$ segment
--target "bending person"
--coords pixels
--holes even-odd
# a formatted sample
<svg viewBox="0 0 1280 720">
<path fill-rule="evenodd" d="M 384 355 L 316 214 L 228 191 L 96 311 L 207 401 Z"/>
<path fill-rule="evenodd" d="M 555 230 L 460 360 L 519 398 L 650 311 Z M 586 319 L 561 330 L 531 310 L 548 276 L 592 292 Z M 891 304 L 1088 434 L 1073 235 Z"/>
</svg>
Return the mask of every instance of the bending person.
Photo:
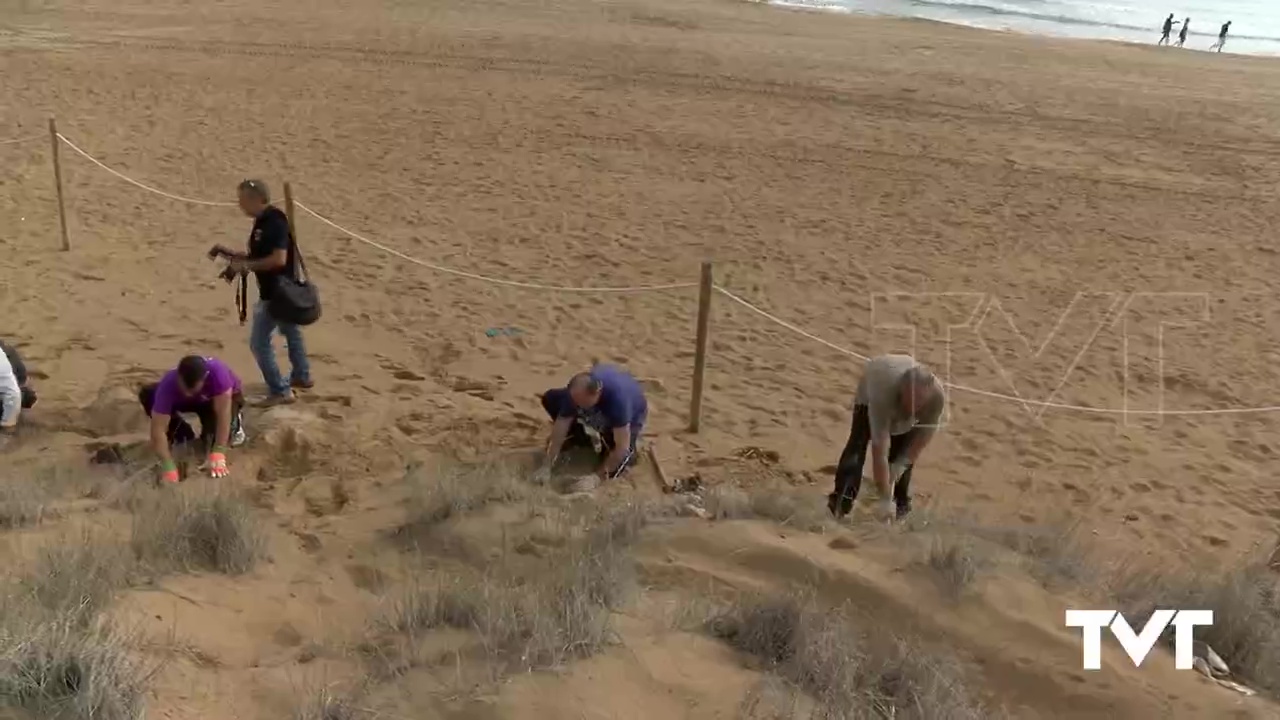
<svg viewBox="0 0 1280 720">
<path fill-rule="evenodd" d="M 165 373 L 158 383 L 145 386 L 140 390 L 139 400 L 151 421 L 151 443 L 161 462 L 161 481 L 178 482 L 179 475 L 171 450 L 172 446 L 186 444 L 196 440 L 195 431 L 179 413 L 197 414 L 201 425 L 200 448 L 207 456 L 210 475 L 215 478 L 227 477 L 226 447 L 243 445 L 245 437 L 241 415 L 243 404 L 241 381 L 225 363 L 211 357 L 187 356 L 182 359 L 176 368 Z"/>
<path fill-rule="evenodd" d="M 635 463 L 638 442 L 647 418 L 647 402 L 642 387 L 629 373 L 615 366 L 596 364 L 588 372 L 576 374 L 565 387 L 548 390 L 541 398 L 543 407 L 554 422 L 547 446 L 544 466 L 539 471 L 539 479 L 545 480 L 562 452 L 571 448 L 593 446 L 588 430 L 596 432 L 601 440 L 600 462 L 597 473 L 602 481 L 619 477 Z"/>
<path fill-rule="evenodd" d="M 35 407 L 38 401 L 37 395 L 31 384 L 26 364 L 17 349 L 0 339 L 0 351 L 5 355 L 9 362 L 21 392 L 21 408 L 25 410 Z"/>
<path fill-rule="evenodd" d="M 22 392 L 13 366 L 6 353 L 0 352 L 0 433 L 8 435 L 16 431 L 22 408 Z"/>
<path fill-rule="evenodd" d="M 941 384 L 932 373 L 908 355 L 884 355 L 869 360 L 855 396 L 851 434 L 837 466 L 833 493 L 828 497 L 828 508 L 836 518 L 842 518 L 850 512 L 861 485 L 868 446 L 871 451 L 872 477 L 880 494 L 876 509 L 877 517 L 884 519 L 902 518 L 911 511 L 910 486 L 913 468 L 935 433 L 945 405 L 945 395 Z"/>
</svg>

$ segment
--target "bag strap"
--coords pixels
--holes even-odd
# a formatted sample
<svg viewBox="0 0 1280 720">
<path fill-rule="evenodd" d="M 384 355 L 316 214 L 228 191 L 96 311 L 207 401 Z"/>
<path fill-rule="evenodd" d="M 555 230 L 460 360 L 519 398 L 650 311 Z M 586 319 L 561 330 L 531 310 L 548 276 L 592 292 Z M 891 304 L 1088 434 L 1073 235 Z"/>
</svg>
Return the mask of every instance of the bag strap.
<svg viewBox="0 0 1280 720">
<path fill-rule="evenodd" d="M 241 326 L 245 325 L 247 316 L 248 305 L 247 282 L 247 274 L 242 272 L 239 276 L 239 282 L 236 294 L 236 300 L 239 322 Z"/>
<path fill-rule="evenodd" d="M 292 224 L 290 222 L 289 229 L 290 250 L 294 258 L 291 269 L 294 280 L 300 284 L 306 284 L 308 276 L 305 265 L 305 260 L 302 255 L 293 232 Z"/>
</svg>

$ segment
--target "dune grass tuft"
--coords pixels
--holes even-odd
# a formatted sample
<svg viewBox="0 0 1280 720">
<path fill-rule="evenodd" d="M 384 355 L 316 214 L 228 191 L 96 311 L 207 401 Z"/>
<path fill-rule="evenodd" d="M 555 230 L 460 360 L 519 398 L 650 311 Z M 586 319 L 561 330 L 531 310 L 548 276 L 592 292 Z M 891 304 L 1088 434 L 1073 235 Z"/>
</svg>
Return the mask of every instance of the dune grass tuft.
<svg viewBox="0 0 1280 720">
<path fill-rule="evenodd" d="M 870 638 L 853 626 L 842 611 L 819 609 L 808 595 L 745 596 L 714 613 L 705 626 L 712 635 L 762 662 L 766 668 L 809 698 L 814 706 L 810 717 L 855 720 L 889 717 L 914 720 L 979 720 L 988 716 L 966 687 L 962 670 L 954 660 L 902 639 Z M 758 702 L 752 706 L 757 718 L 762 707 Z"/>
<path fill-rule="evenodd" d="M 266 554 L 266 534 L 251 506 L 225 485 L 199 484 L 154 494 L 139 510 L 133 526 L 131 545 L 138 559 L 154 572 L 203 570 L 235 575 L 250 571 Z"/>
</svg>

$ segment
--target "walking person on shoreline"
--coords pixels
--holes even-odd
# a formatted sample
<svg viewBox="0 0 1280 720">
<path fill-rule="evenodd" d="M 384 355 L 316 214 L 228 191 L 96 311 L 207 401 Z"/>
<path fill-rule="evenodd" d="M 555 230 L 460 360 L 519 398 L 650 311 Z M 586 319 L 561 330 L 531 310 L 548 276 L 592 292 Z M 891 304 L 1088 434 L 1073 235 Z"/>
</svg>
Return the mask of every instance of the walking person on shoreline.
<svg viewBox="0 0 1280 720">
<path fill-rule="evenodd" d="M 1218 42 L 1211 46 L 1209 50 L 1215 50 L 1220 53 L 1224 47 L 1230 27 L 1232 23 L 1229 21 L 1221 26 L 1218 38 Z"/>
<path fill-rule="evenodd" d="M 242 211 L 254 220 L 247 251 L 243 253 L 220 250 L 231 256 L 229 270 L 236 273 L 254 273 L 259 289 L 259 300 L 253 307 L 250 346 L 267 387 L 268 395 L 261 405 L 268 406 L 294 402 L 294 389 L 310 389 L 313 385 L 302 330 L 299 325 L 275 319 L 269 311 L 269 304 L 284 274 L 291 272 L 294 262 L 289 221 L 285 213 L 271 204 L 268 187 L 260 180 L 246 180 L 238 186 L 238 203 Z M 284 379 L 277 363 L 272 342 L 276 330 L 285 338 L 291 369 L 289 381 Z"/>
<path fill-rule="evenodd" d="M 1163 23 L 1161 39 L 1157 42 L 1158 46 L 1167 45 L 1170 41 L 1170 37 L 1174 23 L 1174 14 L 1170 13 Z"/>
<path fill-rule="evenodd" d="M 1190 18 L 1186 17 L 1182 23 L 1178 39 L 1176 46 L 1180 48 L 1184 47 L 1189 31 Z"/>
</svg>

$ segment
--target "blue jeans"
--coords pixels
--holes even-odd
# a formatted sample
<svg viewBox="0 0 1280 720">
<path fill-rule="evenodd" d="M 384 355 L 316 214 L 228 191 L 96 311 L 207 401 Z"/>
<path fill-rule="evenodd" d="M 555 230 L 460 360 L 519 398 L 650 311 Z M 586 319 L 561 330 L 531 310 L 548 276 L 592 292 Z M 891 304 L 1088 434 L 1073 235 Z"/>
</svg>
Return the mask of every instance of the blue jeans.
<svg viewBox="0 0 1280 720">
<path fill-rule="evenodd" d="M 253 315 L 250 337 L 250 347 L 271 395 L 282 395 L 290 391 L 290 382 L 308 382 L 310 378 L 310 370 L 301 328 L 295 324 L 279 322 L 268 313 L 268 302 L 259 300 L 255 305 Z M 277 329 L 285 339 L 291 367 L 291 375 L 289 383 L 285 381 L 276 362 L 272 339 L 273 334 Z"/>
</svg>

